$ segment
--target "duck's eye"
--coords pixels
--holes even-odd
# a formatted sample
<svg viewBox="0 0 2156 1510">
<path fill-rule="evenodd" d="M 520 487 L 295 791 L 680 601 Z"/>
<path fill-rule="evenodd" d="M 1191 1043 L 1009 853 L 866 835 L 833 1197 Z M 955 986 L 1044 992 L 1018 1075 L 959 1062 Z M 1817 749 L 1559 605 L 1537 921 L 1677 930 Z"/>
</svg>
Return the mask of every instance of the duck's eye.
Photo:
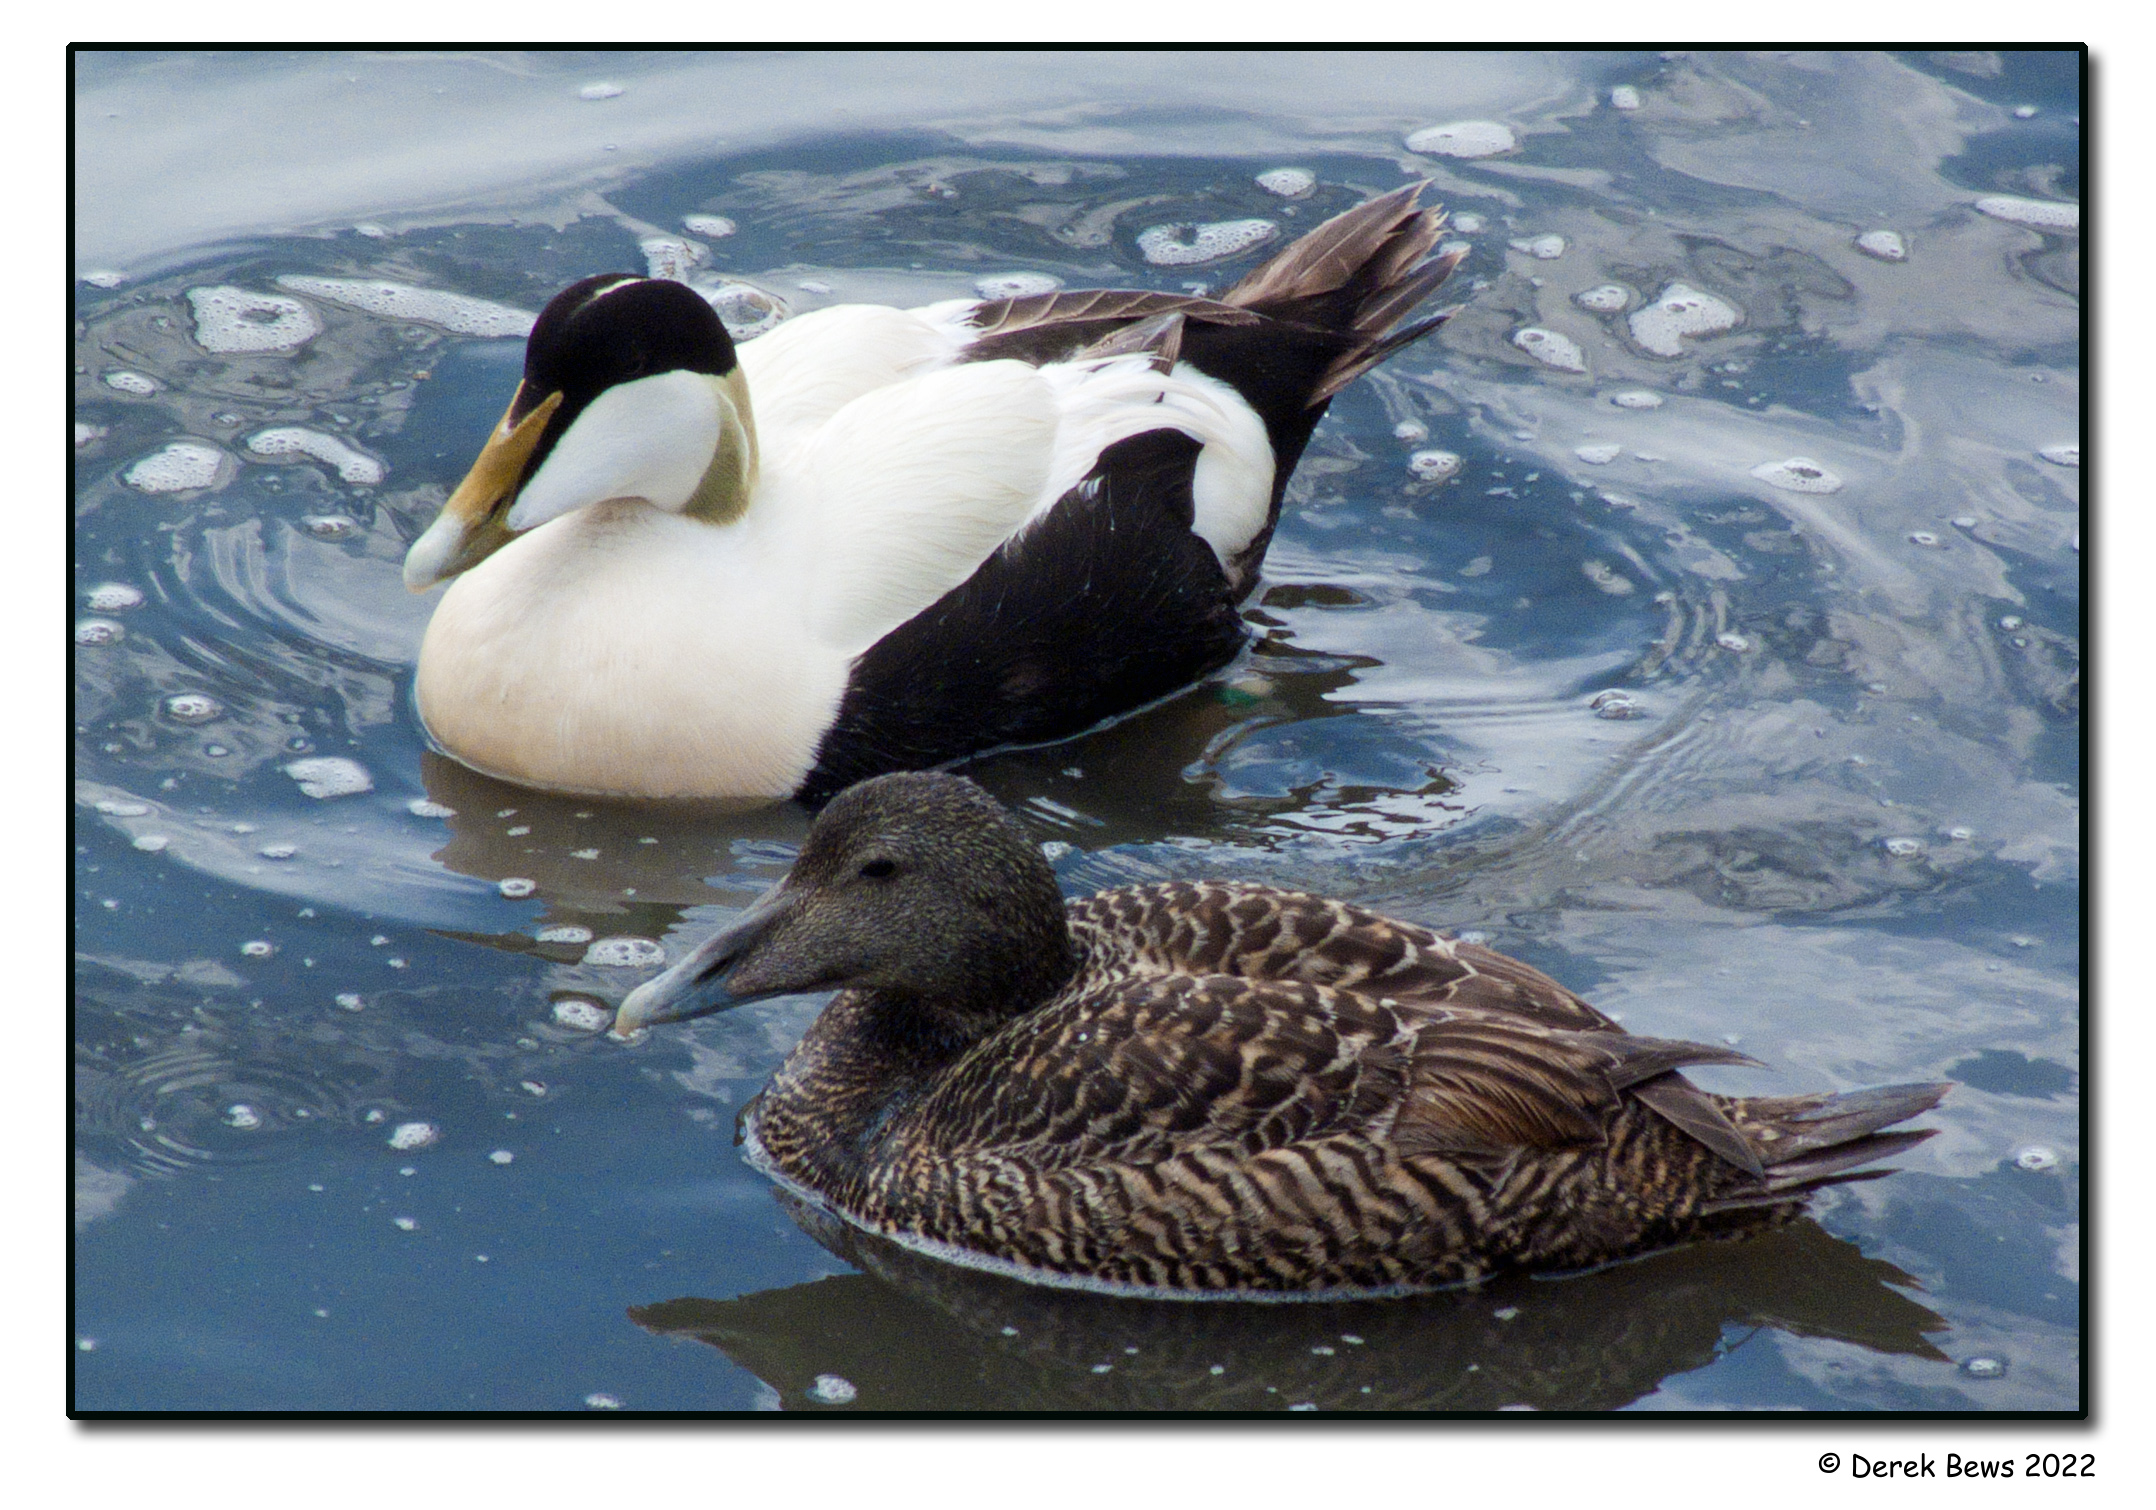
<svg viewBox="0 0 2156 1510">
<path fill-rule="evenodd" d="M 864 863 L 858 872 L 861 877 L 872 879 L 880 879 L 887 878 L 895 874 L 898 868 L 896 862 L 888 858 L 877 858 Z"/>
</svg>

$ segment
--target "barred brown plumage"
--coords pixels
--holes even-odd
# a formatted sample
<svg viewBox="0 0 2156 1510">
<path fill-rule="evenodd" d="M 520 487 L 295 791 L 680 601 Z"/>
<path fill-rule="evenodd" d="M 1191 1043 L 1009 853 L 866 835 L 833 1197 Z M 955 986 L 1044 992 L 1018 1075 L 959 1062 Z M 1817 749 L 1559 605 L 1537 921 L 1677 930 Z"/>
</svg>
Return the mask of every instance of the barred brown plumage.
<svg viewBox="0 0 2156 1510">
<path fill-rule="evenodd" d="M 940 1256 L 1042 1282 L 1182 1296 L 1346 1296 L 1431 1288 L 1502 1270 L 1580 1269 L 1677 1243 L 1758 1232 L 1793 1220 L 1816 1188 L 1888 1172 L 1866 1168 L 1930 1134 L 1882 1131 L 1936 1104 L 1946 1085 L 1904 1085 L 1838 1095 L 1735 1099 L 1701 1092 L 1679 1073 L 1685 1065 L 1757 1063 L 1730 1048 L 1635 1036 L 1555 981 L 1516 960 L 1333 900 L 1237 882 L 1168 882 L 1063 902 L 1047 863 L 1001 807 L 970 781 L 946 774 L 899 774 L 850 788 L 816 821 L 788 878 L 726 931 L 623 1002 L 616 1035 L 771 995 L 841 987 L 743 1120 L 751 1159 L 773 1177 L 851 1222 Z"/>
</svg>

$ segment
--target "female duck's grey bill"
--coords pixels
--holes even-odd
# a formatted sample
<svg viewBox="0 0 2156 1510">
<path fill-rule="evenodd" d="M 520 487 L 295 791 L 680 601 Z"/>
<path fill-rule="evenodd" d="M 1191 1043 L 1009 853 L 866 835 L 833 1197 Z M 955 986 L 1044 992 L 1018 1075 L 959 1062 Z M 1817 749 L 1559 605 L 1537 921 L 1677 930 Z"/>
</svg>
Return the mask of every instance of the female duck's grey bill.
<svg viewBox="0 0 2156 1510">
<path fill-rule="evenodd" d="M 689 1020 L 784 992 L 758 992 L 736 995 L 725 983 L 742 958 L 791 911 L 791 899 L 780 886 L 766 893 L 730 924 L 662 974 L 632 990 L 619 1009 L 609 1035 L 622 1040 L 653 1023 Z"/>
</svg>

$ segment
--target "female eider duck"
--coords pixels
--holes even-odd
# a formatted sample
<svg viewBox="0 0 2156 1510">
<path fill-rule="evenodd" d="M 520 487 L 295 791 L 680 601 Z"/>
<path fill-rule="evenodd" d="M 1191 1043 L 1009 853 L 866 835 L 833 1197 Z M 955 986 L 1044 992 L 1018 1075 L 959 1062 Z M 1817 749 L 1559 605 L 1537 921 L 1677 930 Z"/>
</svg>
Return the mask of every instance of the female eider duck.
<svg viewBox="0 0 2156 1510">
<path fill-rule="evenodd" d="M 997 745 L 1057 740 L 1172 692 L 1230 659 L 1244 639 L 1237 604 L 1256 579 L 1289 476 L 1332 394 L 1454 311 L 1400 325 L 1465 254 L 1431 256 L 1444 216 L 1417 208 L 1417 183 L 1324 222 L 1219 297 L 1092 291 L 901 309 L 845 305 L 803 315 L 736 349 L 709 303 L 683 284 L 622 274 L 582 279 L 551 300 L 531 330 L 521 385 L 468 475 L 408 553 L 404 578 L 416 592 L 451 578 L 419 652 L 416 700 L 431 737 L 466 766 L 530 787 L 620 797 L 800 797 L 812 803 L 879 771 L 930 767 Z"/>
<path fill-rule="evenodd" d="M 1633 1036 L 1556 982 L 1515 960 L 1335 901 L 1240 883 L 1128 887 L 1065 903 L 1043 856 L 995 801 L 964 777 L 930 773 L 885 775 L 843 792 L 816 820 L 788 877 L 727 929 L 625 1000 L 615 1035 L 782 994 L 838 990 L 741 1123 L 750 1159 L 769 1176 L 852 1223 L 941 1258 L 1046 1284 L 1184 1299 L 1363 1297 L 1431 1288 L 1503 1270 L 1573 1270 L 1692 1240 L 1744 1235 L 1793 1221 L 1817 1188 L 1888 1172 L 1863 1168 L 1930 1135 L 1884 1129 L 1934 1106 L 1948 1087 L 1916 1083 L 1839 1095 L 1732 1098 L 1702 1092 L 1676 1072 L 1687 1064 L 1757 1064 L 1729 1048 Z"/>
</svg>

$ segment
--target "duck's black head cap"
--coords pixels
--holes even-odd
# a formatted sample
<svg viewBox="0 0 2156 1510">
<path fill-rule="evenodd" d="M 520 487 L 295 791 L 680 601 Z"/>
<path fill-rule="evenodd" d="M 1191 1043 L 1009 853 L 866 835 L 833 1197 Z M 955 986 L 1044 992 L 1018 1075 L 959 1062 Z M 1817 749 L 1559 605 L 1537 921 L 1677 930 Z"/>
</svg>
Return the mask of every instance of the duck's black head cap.
<svg viewBox="0 0 2156 1510">
<path fill-rule="evenodd" d="M 613 272 L 587 277 L 565 288 L 545 306 L 528 337 L 522 387 L 509 417 L 512 425 L 554 392 L 563 394 L 562 408 L 548 428 L 555 433 L 563 432 L 583 408 L 609 387 L 678 369 L 723 377 L 738 365 L 732 340 L 712 306 L 692 289 L 673 281 Z"/>
</svg>

